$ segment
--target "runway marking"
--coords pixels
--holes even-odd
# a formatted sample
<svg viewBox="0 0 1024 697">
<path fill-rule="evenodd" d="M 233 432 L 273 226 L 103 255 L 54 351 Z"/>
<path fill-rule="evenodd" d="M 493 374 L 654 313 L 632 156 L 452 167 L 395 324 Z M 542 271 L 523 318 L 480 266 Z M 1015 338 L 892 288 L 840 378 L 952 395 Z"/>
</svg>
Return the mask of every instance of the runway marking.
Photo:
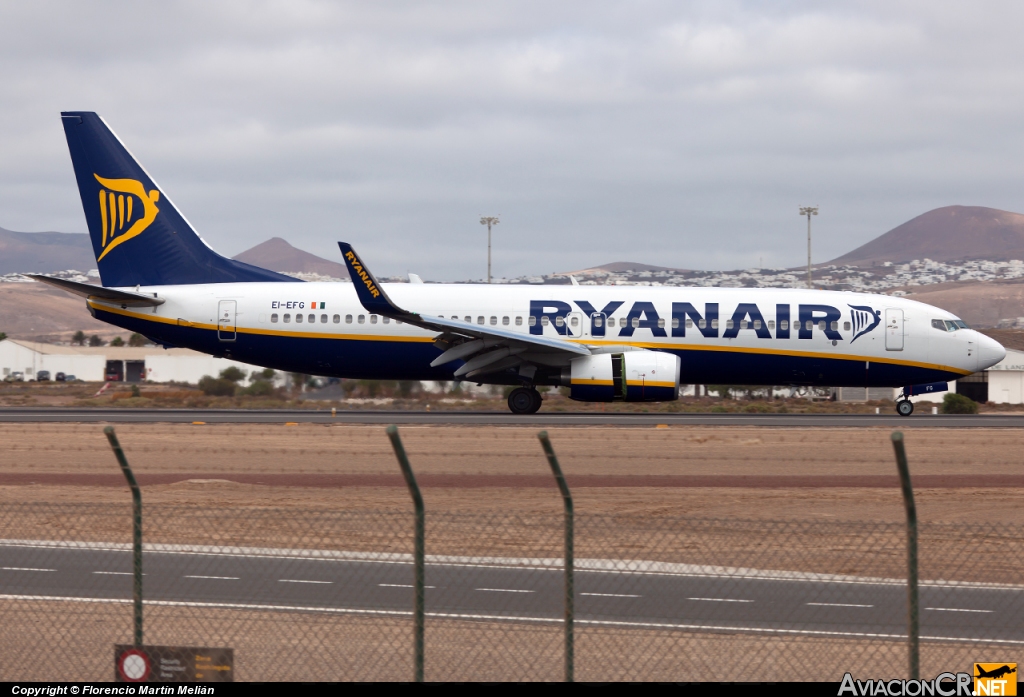
<svg viewBox="0 0 1024 697">
<path fill-rule="evenodd" d="M 239 577 L 224 577 L 216 576 L 194 575 L 185 575 L 184 578 L 199 579 L 225 580 L 239 580 Z"/>
<path fill-rule="evenodd" d="M 55 572 L 57 569 L 41 568 L 34 568 L 12 567 L 0 567 L 0 569 L 7 571 L 20 571 L 43 572 Z"/>
<path fill-rule="evenodd" d="M 825 636 L 879 639 L 903 641 L 907 639 L 907 635 L 882 633 L 770 628 L 735 625 L 711 625 L 581 619 L 577 617 L 574 622 L 582 625 L 644 629 L 669 629 L 685 631 L 718 631 L 734 633 L 739 631 L 759 634 L 782 635 Z M 144 605 L 159 607 L 184 607 L 296 612 L 312 612 L 334 614 L 400 617 L 412 617 L 414 612 L 405 610 L 378 610 L 359 608 L 333 608 L 327 607 L 232 603 L 144 600 Z M 426 616 L 438 619 L 475 620 L 561 624 L 565 621 L 562 617 L 548 617 L 459 613 L 425 612 Z M 48 596 L 13 594 L 0 594 L 0 600 L 11 600 L 127 604 L 135 602 L 129 598 L 120 599 L 65 596 Z M 956 642 L 970 641 L 979 643 L 1016 645 L 1024 646 L 1024 640 L 925 635 L 920 640 Z"/>
<path fill-rule="evenodd" d="M 574 561 L 576 573 L 615 573 L 641 575 L 703 578 L 724 578 L 730 580 L 752 580 L 835 583 L 839 584 L 896 586 L 905 587 L 906 579 L 855 576 L 812 572 L 781 571 L 736 567 L 687 564 L 640 560 L 578 559 Z M 296 559 L 306 561 L 339 561 L 410 565 L 414 560 L 412 554 L 385 552 L 359 552 L 305 549 L 164 544 L 143 544 L 144 552 L 148 554 L 174 554 L 223 557 Z M 564 572 L 564 561 L 560 558 L 529 558 L 437 555 L 426 555 L 426 562 L 433 566 L 499 569 L 504 568 Z M 99 551 L 132 552 L 132 543 L 8 539 L 0 539 L 0 546 L 42 549 L 85 549 Z M 941 580 L 921 580 L 918 585 L 925 587 L 989 590 L 1023 590 L 1023 584 L 988 583 Z"/>
<path fill-rule="evenodd" d="M 940 611 L 956 612 L 979 613 L 987 613 L 989 614 L 995 612 L 992 610 L 972 609 L 952 608 L 940 608 L 926 607 L 925 610 Z"/>
<path fill-rule="evenodd" d="M 634 598 L 638 598 L 642 597 L 641 595 L 627 594 L 601 593 L 588 593 L 584 592 L 579 595 L 585 596 L 608 597 Z"/>
<path fill-rule="evenodd" d="M 496 592 L 519 593 L 534 593 L 534 590 L 508 589 L 479 588 L 473 589 L 477 591 L 490 592 Z"/>
<path fill-rule="evenodd" d="M 382 583 L 377 586 L 384 587 L 409 588 L 415 588 L 415 586 L 411 584 L 392 584 Z M 426 585 L 423 587 L 426 589 L 436 589 L 436 586 Z"/>
<path fill-rule="evenodd" d="M 135 574 L 132 572 L 124 572 L 102 571 L 93 571 L 92 574 L 105 575 L 121 575 L 132 576 Z M 143 575 L 148 575 L 144 573 Z"/>
<path fill-rule="evenodd" d="M 310 580 L 281 579 L 280 579 L 279 578 L 279 582 L 294 583 L 317 584 L 331 584 L 334 583 L 330 581 Z"/>
<path fill-rule="evenodd" d="M 710 598 L 702 597 L 691 597 L 687 600 L 698 601 L 723 602 L 748 603 L 753 603 L 753 600 L 741 599 Z"/>
<path fill-rule="evenodd" d="M 865 604 L 856 604 L 834 603 L 822 603 L 810 602 L 805 605 L 814 606 L 841 607 L 866 608 L 871 608 L 875 605 Z"/>
</svg>

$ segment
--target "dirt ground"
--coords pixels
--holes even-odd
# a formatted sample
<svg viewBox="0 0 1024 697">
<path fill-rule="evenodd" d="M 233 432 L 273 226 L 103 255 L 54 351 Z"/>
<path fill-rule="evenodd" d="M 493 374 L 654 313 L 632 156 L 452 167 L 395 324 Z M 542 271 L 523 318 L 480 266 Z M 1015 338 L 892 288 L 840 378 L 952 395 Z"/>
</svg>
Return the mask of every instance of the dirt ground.
<svg viewBox="0 0 1024 697">
<path fill-rule="evenodd" d="M 902 520 L 904 513 L 897 487 L 848 486 L 851 477 L 893 477 L 895 468 L 888 428 L 663 427 L 564 427 L 548 429 L 580 512 L 771 519 Z M 145 487 L 146 502 L 217 507 L 305 507 L 359 510 L 404 510 L 410 505 L 391 446 L 381 426 L 300 424 L 256 425 L 122 424 L 116 430 L 136 474 L 143 480 L 160 474 L 164 483 Z M 536 484 L 550 475 L 533 427 L 406 426 L 399 429 L 416 473 L 422 477 L 428 511 L 559 511 L 562 504 L 555 488 Z M 1024 472 L 1019 455 L 1021 435 L 1013 429 L 931 429 L 909 432 L 906 440 L 912 475 L 924 483 L 937 476 L 953 477 L 972 486 L 917 487 L 915 496 L 922 521 L 1024 523 L 1024 487 L 985 486 L 986 476 L 1020 477 Z M 100 424 L 0 424 L 0 501 L 122 501 L 127 493 Z M 287 486 L 291 477 L 297 485 L 315 474 L 326 478 L 344 475 L 388 476 L 385 486 Z M 746 485 L 738 478 L 728 486 L 686 486 L 678 482 L 693 477 L 789 477 L 795 486 Z M 674 486 L 658 486 L 658 477 L 677 478 Z M 530 485 L 514 486 L 515 477 L 529 478 Z M 592 478 L 602 477 L 600 486 L 588 486 Z M 445 486 L 430 484 L 446 476 Z M 826 486 L 806 486 L 812 480 Z"/>
</svg>

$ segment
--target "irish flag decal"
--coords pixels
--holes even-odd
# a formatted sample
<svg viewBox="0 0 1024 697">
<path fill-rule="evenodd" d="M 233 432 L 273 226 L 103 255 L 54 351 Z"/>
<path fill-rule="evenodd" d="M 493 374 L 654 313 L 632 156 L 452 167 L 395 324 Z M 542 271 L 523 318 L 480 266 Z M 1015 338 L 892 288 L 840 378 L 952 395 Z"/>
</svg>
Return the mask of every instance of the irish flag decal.
<svg viewBox="0 0 1024 697">
<path fill-rule="evenodd" d="M 314 301 L 311 305 L 311 309 L 325 309 L 325 302 L 318 302 Z"/>
</svg>

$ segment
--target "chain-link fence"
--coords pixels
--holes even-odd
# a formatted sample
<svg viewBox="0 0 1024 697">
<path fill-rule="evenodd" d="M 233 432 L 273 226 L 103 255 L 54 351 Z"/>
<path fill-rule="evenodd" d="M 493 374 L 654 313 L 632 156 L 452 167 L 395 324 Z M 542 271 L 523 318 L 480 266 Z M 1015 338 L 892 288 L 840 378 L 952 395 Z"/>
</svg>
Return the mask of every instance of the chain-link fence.
<svg viewBox="0 0 1024 697">
<path fill-rule="evenodd" d="M 579 513 L 574 521 L 574 676 L 580 680 L 838 680 L 846 670 L 858 675 L 907 675 L 906 526 L 886 523 L 745 521 Z M 237 680 L 410 680 L 414 675 L 413 513 L 409 511 L 370 513 L 317 510 L 146 506 L 144 510 L 144 643 L 233 648 Z M 565 621 L 564 516 L 545 514 L 436 514 L 426 510 L 424 671 L 427 680 L 560 680 L 564 677 Z M 123 507 L 77 503 L 5 505 L 0 513 L 0 680 L 106 680 L 114 678 L 113 646 L 132 643 L 132 507 L 127 495 Z M 920 530 L 921 675 L 927 676 L 982 660 L 1011 660 L 1024 644 L 1024 529 L 1013 526 L 922 524 Z"/>
</svg>

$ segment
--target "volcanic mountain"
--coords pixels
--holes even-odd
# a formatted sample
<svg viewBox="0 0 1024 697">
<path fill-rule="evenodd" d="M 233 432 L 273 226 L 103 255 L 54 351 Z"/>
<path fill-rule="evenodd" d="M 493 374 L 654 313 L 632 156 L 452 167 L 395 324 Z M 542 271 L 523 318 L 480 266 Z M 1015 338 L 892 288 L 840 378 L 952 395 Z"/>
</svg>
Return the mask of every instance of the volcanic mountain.
<svg viewBox="0 0 1024 697">
<path fill-rule="evenodd" d="M 47 273 L 72 269 L 84 272 L 96 268 L 96 262 L 89 236 L 85 234 L 50 232 L 27 233 L 10 231 L 0 227 L 0 275 L 12 273 Z"/>
<path fill-rule="evenodd" d="M 868 266 L 887 261 L 896 263 L 926 258 L 943 262 L 973 259 L 1000 261 L 1024 258 L 1024 215 L 991 208 L 972 206 L 948 206 L 929 211 L 904 223 L 856 249 L 827 263 L 838 265 Z"/>
<path fill-rule="evenodd" d="M 234 259 L 260 267 L 283 273 L 313 273 L 336 278 L 348 278 L 348 272 L 342 264 L 330 261 L 296 248 L 280 237 L 274 237 L 237 255 Z"/>
</svg>

